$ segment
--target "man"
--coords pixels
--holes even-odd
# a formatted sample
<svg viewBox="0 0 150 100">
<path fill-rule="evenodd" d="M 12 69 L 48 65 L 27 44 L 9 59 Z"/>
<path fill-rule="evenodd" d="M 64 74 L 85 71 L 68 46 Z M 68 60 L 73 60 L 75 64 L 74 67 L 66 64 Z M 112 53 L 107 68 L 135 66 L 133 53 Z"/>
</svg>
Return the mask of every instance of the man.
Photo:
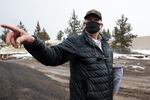
<svg viewBox="0 0 150 100">
<path fill-rule="evenodd" d="M 33 57 L 43 64 L 45 65 L 56 66 L 64 63 L 68 61 L 70 61 L 70 74 L 71 72 L 70 79 L 70 100 L 112 100 L 113 90 L 113 76 L 112 61 L 113 63 L 112 56 L 112 51 L 109 47 L 108 43 L 106 41 L 105 37 L 100 32 L 103 25 L 102 22 L 102 17 L 100 12 L 96 10 L 92 9 L 92 10 L 88 11 L 84 18 L 85 19 L 84 24 L 84 29 L 81 35 L 77 36 L 70 37 L 60 44 L 53 46 L 49 48 L 44 45 L 37 37 L 33 36 L 30 35 L 21 29 L 17 27 L 8 25 L 1 25 L 1 27 L 6 28 L 12 30 L 12 32 L 8 33 L 6 38 L 6 42 L 9 44 L 13 45 L 14 47 L 18 47 L 18 44 L 24 44 L 24 46 L 28 51 L 30 53 L 34 56 Z"/>
</svg>

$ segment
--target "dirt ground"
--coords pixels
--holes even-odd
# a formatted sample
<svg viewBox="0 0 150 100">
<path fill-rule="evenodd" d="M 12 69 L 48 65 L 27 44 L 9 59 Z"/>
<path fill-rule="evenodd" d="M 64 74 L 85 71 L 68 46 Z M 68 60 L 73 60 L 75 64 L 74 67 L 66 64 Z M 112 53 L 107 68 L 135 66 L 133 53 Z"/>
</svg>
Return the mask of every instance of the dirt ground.
<svg viewBox="0 0 150 100">
<path fill-rule="evenodd" d="M 114 60 L 116 61 L 123 65 L 124 67 L 124 75 L 123 80 L 122 82 L 120 91 L 118 95 L 114 96 L 114 100 L 150 100 L 150 61 L 148 60 L 137 60 L 131 59 L 133 60 L 125 59 L 118 59 Z M 70 75 L 69 70 L 68 63 L 65 64 L 60 66 L 55 67 L 45 66 L 39 63 L 35 60 L 34 59 L 32 60 L 7 60 L 3 62 L 8 62 L 15 63 L 27 66 L 31 68 L 39 71 L 43 73 L 47 76 L 54 81 L 57 81 L 61 87 L 66 92 L 60 93 L 62 94 L 67 93 L 67 95 L 65 94 L 67 96 L 69 96 L 69 91 L 68 87 L 69 83 L 69 77 Z M 136 68 L 136 69 L 131 67 L 131 65 L 136 65 L 144 67 L 144 69 Z M 60 99 L 55 99 L 58 100 Z"/>
<path fill-rule="evenodd" d="M 0 61 L 0 100 L 69 100 L 68 91 L 63 89 L 65 88 L 58 82 L 54 80 L 53 80 L 45 75 L 43 74 L 45 73 L 36 70 L 29 67 L 26 67 L 26 65 L 20 65 L 13 63 L 8 62 L 10 61 L 4 62 Z"/>
</svg>

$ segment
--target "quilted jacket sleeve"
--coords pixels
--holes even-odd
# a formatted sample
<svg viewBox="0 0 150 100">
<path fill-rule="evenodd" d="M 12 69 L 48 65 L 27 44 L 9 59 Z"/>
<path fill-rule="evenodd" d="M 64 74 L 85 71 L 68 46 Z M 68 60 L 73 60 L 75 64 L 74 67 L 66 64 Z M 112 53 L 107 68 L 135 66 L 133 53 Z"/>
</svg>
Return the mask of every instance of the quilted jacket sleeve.
<svg viewBox="0 0 150 100">
<path fill-rule="evenodd" d="M 40 39 L 36 38 L 35 42 L 31 44 L 24 44 L 25 49 L 36 59 L 43 64 L 46 65 L 56 66 L 62 64 L 66 62 L 70 59 L 72 54 L 66 50 L 62 48 L 62 47 L 66 48 L 64 47 L 65 45 L 63 42 L 62 44 L 50 47 L 47 47 Z"/>
</svg>

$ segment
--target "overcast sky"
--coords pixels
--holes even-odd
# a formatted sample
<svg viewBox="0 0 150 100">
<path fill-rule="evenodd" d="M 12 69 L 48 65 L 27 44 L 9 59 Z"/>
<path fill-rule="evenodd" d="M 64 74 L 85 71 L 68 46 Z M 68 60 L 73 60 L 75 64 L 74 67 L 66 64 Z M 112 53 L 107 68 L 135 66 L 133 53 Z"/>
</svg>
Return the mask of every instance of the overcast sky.
<svg viewBox="0 0 150 100">
<path fill-rule="evenodd" d="M 116 21 L 121 18 L 122 13 L 123 14 L 129 19 L 128 21 L 131 25 L 133 29 L 132 33 L 137 35 L 140 36 L 150 36 L 150 24 L 149 26 L 150 20 L 150 15 L 149 10 L 150 8 L 149 3 L 150 5 L 149 0 L 0 0 L 0 24 L 4 23 L 7 24 L 11 24 L 15 25 L 19 24 L 19 21 L 22 21 L 29 33 L 33 34 L 36 25 L 38 20 L 39 20 L 41 27 L 44 27 L 49 34 L 51 38 L 55 39 L 57 34 L 59 30 L 64 30 L 67 26 L 68 28 L 68 21 L 74 9 L 78 17 L 79 20 L 83 20 L 84 16 L 87 11 L 91 9 L 95 9 L 99 10 L 102 14 L 104 26 L 103 28 L 107 29 L 111 29 L 109 30 L 112 31 Z"/>
</svg>

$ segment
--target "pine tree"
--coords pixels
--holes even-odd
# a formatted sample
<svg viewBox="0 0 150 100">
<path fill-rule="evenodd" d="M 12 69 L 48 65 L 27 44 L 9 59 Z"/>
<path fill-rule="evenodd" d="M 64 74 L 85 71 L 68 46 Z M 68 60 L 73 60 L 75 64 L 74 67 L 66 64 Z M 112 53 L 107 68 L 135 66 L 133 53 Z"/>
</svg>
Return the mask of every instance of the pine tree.
<svg viewBox="0 0 150 100">
<path fill-rule="evenodd" d="M 113 33 L 112 37 L 113 35 L 114 41 L 112 42 L 112 46 L 116 52 L 123 53 L 128 53 L 130 51 L 129 47 L 133 45 L 131 45 L 133 38 L 135 38 L 138 36 L 136 35 L 132 35 L 134 34 L 130 33 L 132 29 L 131 25 L 128 23 L 127 24 L 128 19 L 126 16 L 125 18 L 123 14 L 121 17 L 121 19 L 118 19 L 116 23 L 116 25 L 118 26 L 114 27 Z"/>
<path fill-rule="evenodd" d="M 41 32 L 41 28 L 38 20 L 37 24 L 34 34 L 36 36 L 38 36 L 38 33 Z"/>
<path fill-rule="evenodd" d="M 49 40 L 50 40 L 50 38 L 48 34 L 45 29 L 44 27 L 41 31 L 41 27 L 38 20 L 37 24 L 34 34 L 36 36 L 42 40 L 44 41 Z"/>
<path fill-rule="evenodd" d="M 18 26 L 17 24 L 17 26 L 27 32 L 27 30 L 24 25 L 23 25 L 21 21 L 20 22 Z"/>
<path fill-rule="evenodd" d="M 44 41 L 49 40 L 50 40 L 50 38 L 48 34 L 45 29 L 44 27 L 42 30 L 43 36 L 43 40 L 46 40 Z"/>
<path fill-rule="evenodd" d="M 64 34 L 64 32 L 60 30 L 57 35 L 57 40 L 62 40 L 62 38 Z"/>
<path fill-rule="evenodd" d="M 0 37 L 5 43 L 6 40 L 6 36 L 9 31 L 8 29 L 4 29 L 4 30 Z"/>
<path fill-rule="evenodd" d="M 111 34 L 108 28 L 107 31 L 104 29 L 103 28 L 102 35 L 103 33 L 105 37 L 109 40 L 111 38 Z"/>
<path fill-rule="evenodd" d="M 72 33 L 70 28 L 67 27 L 64 31 L 64 33 L 68 35 L 68 36 Z M 77 35 L 76 33 L 75 35 Z"/>
<path fill-rule="evenodd" d="M 69 35 L 69 36 L 74 35 L 78 35 L 78 33 L 80 33 L 82 29 L 82 25 L 81 24 L 79 19 L 78 21 L 78 18 L 76 14 L 75 15 L 75 10 L 73 10 L 72 16 L 69 20 L 69 24 L 68 22 L 69 26 L 69 27 L 65 29 L 65 33 Z"/>
</svg>

